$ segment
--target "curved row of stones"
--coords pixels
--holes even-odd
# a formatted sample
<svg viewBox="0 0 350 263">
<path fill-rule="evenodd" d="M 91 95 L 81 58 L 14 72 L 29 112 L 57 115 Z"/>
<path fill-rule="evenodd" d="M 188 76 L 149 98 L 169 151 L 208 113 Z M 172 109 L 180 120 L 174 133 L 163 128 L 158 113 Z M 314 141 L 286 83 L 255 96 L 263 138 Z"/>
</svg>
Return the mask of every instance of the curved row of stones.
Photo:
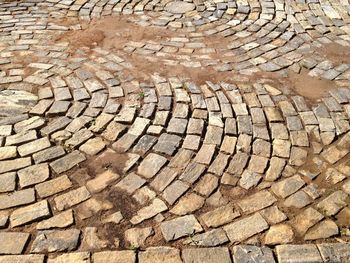
<svg viewBox="0 0 350 263">
<path fill-rule="evenodd" d="M 181 61 L 182 56 L 172 56 L 173 62 L 190 67 L 197 67 L 193 62 L 197 54 L 208 48 L 198 42 L 206 36 L 223 34 L 233 46 L 213 51 L 218 53 L 233 52 L 230 56 L 257 54 L 267 47 L 266 64 L 270 65 L 281 53 L 294 59 L 276 70 L 292 66 L 296 62 L 326 78 L 348 81 L 348 65 L 334 66 L 332 62 L 307 57 L 295 50 L 307 50 L 330 41 L 347 46 L 347 4 L 334 2 L 320 5 L 316 0 L 309 3 L 247 2 L 189 3 L 187 13 L 174 14 L 168 13 L 174 3 L 140 2 L 65 1 L 53 2 L 22 1 L 1 4 L 0 90 L 0 227 L 4 229 L 0 235 L 0 254 L 41 254 L 20 256 L 0 256 L 0 262 L 22 261 L 43 262 L 49 252 L 49 262 L 96 262 L 136 262 L 161 261 L 188 262 L 246 262 L 250 260 L 272 262 L 276 259 L 281 262 L 340 262 L 349 258 L 349 205 L 350 183 L 349 177 L 350 125 L 350 90 L 345 87 L 334 89 L 316 105 L 311 106 L 299 95 L 286 96 L 266 80 L 247 82 L 222 82 L 197 85 L 189 78 L 164 76 L 155 73 L 143 82 L 129 71 L 134 66 L 125 55 L 131 52 L 152 61 L 175 47 L 175 53 L 188 52 L 187 64 Z M 130 43 L 116 51 L 84 47 L 72 51 L 66 42 L 53 42 L 54 35 L 80 28 L 81 20 L 69 27 L 48 20 L 65 16 L 88 18 L 119 13 L 125 14 L 145 12 L 129 20 L 145 26 L 155 25 L 174 30 L 180 36 L 165 43 Z M 90 163 L 104 163 L 111 155 L 124 159 L 122 169 L 118 171 L 104 167 L 105 171 L 96 174 L 87 169 Z M 246 69 L 239 66 L 256 56 L 220 65 L 202 62 L 208 58 L 201 59 L 200 66 L 216 65 L 216 71 Z M 325 241 L 333 242 L 319 245 L 285 245 L 291 243 Z M 329 22 L 322 26 L 315 19 L 315 14 Z M 88 251 L 130 249 L 129 251 L 92 252 Z M 275 40 L 283 34 L 291 38 Z M 294 15 L 298 19 L 293 24 L 289 21 Z"/>
</svg>

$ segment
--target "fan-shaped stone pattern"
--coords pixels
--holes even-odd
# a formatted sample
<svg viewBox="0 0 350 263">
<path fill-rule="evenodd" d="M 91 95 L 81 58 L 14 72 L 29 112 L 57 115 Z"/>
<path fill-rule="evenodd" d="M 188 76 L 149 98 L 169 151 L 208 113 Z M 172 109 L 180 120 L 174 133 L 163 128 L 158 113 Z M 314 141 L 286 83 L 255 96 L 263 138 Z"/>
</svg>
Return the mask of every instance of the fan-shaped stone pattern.
<svg viewBox="0 0 350 263">
<path fill-rule="evenodd" d="M 0 4 L 0 66 L 0 226 L 3 230 L 0 244 L 0 262 L 25 261 L 44 262 L 44 254 L 48 254 L 49 261 L 81 261 L 108 262 L 115 260 L 135 262 L 161 260 L 169 262 L 218 261 L 222 262 L 241 261 L 329 261 L 339 262 L 349 260 L 348 228 L 349 206 L 350 92 L 349 87 L 349 66 L 346 62 L 332 61 L 319 55 L 321 47 L 331 42 L 347 47 L 349 38 L 347 1 L 320 2 L 316 1 L 196 1 L 192 2 L 134 1 L 73 1 L 39 2 L 26 0 Z M 109 49 L 99 44 L 75 47 L 59 38 L 68 31 L 80 32 L 93 18 L 99 20 L 114 14 L 139 27 L 171 30 L 172 36 L 129 41 Z M 230 80 L 223 77 L 223 72 L 252 74 L 258 72 L 292 70 L 299 73 L 300 67 L 310 70 L 308 74 L 346 85 L 332 90 L 316 103 L 310 103 L 303 97 L 283 90 L 265 79 L 253 80 L 248 76 Z M 175 72 L 159 73 L 152 69 L 145 71 L 134 58 L 166 66 L 182 66 L 189 70 L 214 71 L 219 81 L 204 79 L 198 85 L 198 80 Z M 70 16 L 71 24 L 56 20 Z M 142 248 L 136 251 L 124 250 L 132 246 Z M 293 245 L 302 239 L 309 244 Z M 210 43 L 210 37 L 218 38 L 218 42 Z"/>
</svg>

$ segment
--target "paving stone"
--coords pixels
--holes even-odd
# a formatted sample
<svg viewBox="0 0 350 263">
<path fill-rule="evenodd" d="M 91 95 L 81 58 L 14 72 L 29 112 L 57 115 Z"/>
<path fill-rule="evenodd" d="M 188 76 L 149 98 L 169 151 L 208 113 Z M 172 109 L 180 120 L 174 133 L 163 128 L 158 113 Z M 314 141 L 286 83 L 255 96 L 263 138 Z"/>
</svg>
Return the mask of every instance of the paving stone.
<svg viewBox="0 0 350 263">
<path fill-rule="evenodd" d="M 18 206 L 35 202 L 35 192 L 33 188 L 28 188 L 28 189 L 16 191 L 10 194 L 4 194 L 0 195 L 0 209 L 4 209 Z"/>
<path fill-rule="evenodd" d="M 328 238 L 332 236 L 336 235 L 339 233 L 338 226 L 331 220 L 324 220 L 314 227 L 307 232 L 304 239 L 307 240 L 314 240 L 319 239 Z"/>
<path fill-rule="evenodd" d="M 203 248 L 185 249 L 182 251 L 182 255 L 183 261 L 186 263 L 193 262 L 200 263 L 198 262 L 207 263 L 215 261 L 225 263 L 230 263 L 232 262 L 230 256 L 229 250 L 227 248 L 221 247 L 223 248 L 220 247 L 216 248 Z"/>
<path fill-rule="evenodd" d="M 312 244 L 307 244 L 303 245 L 280 245 L 276 247 L 276 252 L 278 260 L 278 262 L 323 262 L 319 252 L 316 246 Z"/>
<path fill-rule="evenodd" d="M 334 243 L 336 244 L 328 243 L 325 243 L 321 244 L 317 244 L 318 249 L 324 262 L 346 262 L 350 257 L 349 251 L 350 252 L 349 248 L 349 244 L 345 243 L 344 244 L 340 243 Z"/>
<path fill-rule="evenodd" d="M 76 150 L 57 160 L 51 163 L 50 164 L 51 168 L 57 173 L 59 174 L 68 170 L 72 168 L 76 165 L 86 160 L 85 156 L 83 154 Z"/>
<path fill-rule="evenodd" d="M 140 209 L 137 213 L 130 221 L 132 224 L 136 224 L 140 223 L 145 220 L 153 217 L 159 213 L 160 213 L 167 210 L 168 208 L 165 203 L 161 200 L 157 198 L 155 198 L 149 206 L 146 206 Z"/>
<path fill-rule="evenodd" d="M 121 251 L 110 251 L 94 252 L 92 256 L 93 262 L 98 263 L 110 262 L 111 263 L 132 263 L 136 262 L 136 254 L 134 251 L 130 250 L 123 250 Z"/>
<path fill-rule="evenodd" d="M 228 225 L 224 226 L 224 229 L 227 235 L 231 242 L 243 241 L 244 240 L 254 235 L 263 231 L 268 228 L 268 224 L 267 223 L 260 214 L 256 213 L 251 216 L 248 217 L 237 221 Z"/>
<path fill-rule="evenodd" d="M 68 210 L 66 211 L 65 211 L 49 218 L 38 223 L 36 227 L 39 230 L 46 230 L 54 228 L 64 228 L 73 225 L 74 221 L 73 211 L 72 210 Z"/>
<path fill-rule="evenodd" d="M 15 190 L 16 186 L 16 172 L 10 172 L 2 174 L 0 176 L 1 183 L 2 182 L 0 186 L 0 193 L 7 192 L 11 192 Z"/>
<path fill-rule="evenodd" d="M 201 208 L 204 204 L 205 199 L 202 197 L 194 193 L 192 193 L 187 195 L 180 198 L 178 202 L 170 211 L 172 213 L 178 215 L 185 215 L 193 212 Z"/>
<path fill-rule="evenodd" d="M 19 232 L 2 232 L 0 236 L 0 245 L 1 243 L 0 250 L 0 254 L 20 254 L 23 252 L 31 234 Z M 4 258 L 0 259 L 4 261 Z"/>
<path fill-rule="evenodd" d="M 185 236 L 188 236 L 194 233 L 200 232 L 203 230 L 201 226 L 194 216 L 192 215 L 185 215 L 187 216 L 180 217 L 161 223 L 160 227 L 162 232 L 162 234 L 166 241 L 169 241 L 178 239 Z"/>
<path fill-rule="evenodd" d="M 316 210 L 311 207 L 306 209 L 296 216 L 294 220 L 293 225 L 299 235 L 301 235 L 305 234 L 308 229 L 320 221 L 324 218 L 324 216 Z"/>
<path fill-rule="evenodd" d="M 264 239 L 264 243 L 267 245 L 271 245 L 282 244 L 291 243 L 293 240 L 294 234 L 291 226 L 290 226 L 286 224 L 277 224 L 279 225 L 274 225 L 270 227 L 270 228 L 267 232 Z"/>
<path fill-rule="evenodd" d="M 138 168 L 137 173 L 147 178 L 151 178 L 164 166 L 167 161 L 168 160 L 164 157 L 160 155 L 152 153 L 146 156 L 146 157 L 141 163 Z"/>
<path fill-rule="evenodd" d="M 42 182 L 48 179 L 50 174 L 49 168 L 47 163 L 43 163 L 43 164 L 34 165 L 20 170 L 18 172 L 19 183 L 22 188 L 25 187 L 37 184 L 38 183 Z"/>
<path fill-rule="evenodd" d="M 55 194 L 63 191 L 70 188 L 72 185 L 72 183 L 69 179 L 67 175 L 63 175 L 53 179 L 36 185 L 35 187 L 36 191 L 41 198 L 44 198 Z"/>
<path fill-rule="evenodd" d="M 188 240 L 185 241 L 184 244 L 188 244 L 198 246 L 208 247 L 212 247 L 220 245 L 229 241 L 226 235 L 224 230 L 220 229 L 214 229 L 201 234 L 199 234 L 195 235 Z"/>
<path fill-rule="evenodd" d="M 22 225 L 50 216 L 50 212 L 48 204 L 49 203 L 45 200 L 33 204 L 22 208 L 17 209 L 13 211 L 10 217 L 10 221 L 11 227 L 14 227 Z"/>
<path fill-rule="evenodd" d="M 133 247 L 144 247 L 146 242 L 147 238 L 154 234 L 152 227 L 147 227 L 145 228 L 131 228 L 125 231 L 124 235 L 125 237 L 126 242 L 127 242 Z"/>
<path fill-rule="evenodd" d="M 106 171 L 96 176 L 94 179 L 90 180 L 86 183 L 86 186 L 89 192 L 92 193 L 97 193 L 102 191 L 105 189 L 112 183 L 118 179 L 119 179 L 120 175 L 109 170 Z"/>
<path fill-rule="evenodd" d="M 237 246 L 234 246 L 232 250 L 233 257 L 233 261 L 235 262 L 239 262 L 246 263 L 251 262 L 272 263 L 276 262 L 274 258 L 272 250 L 267 247 L 260 247 L 248 245 L 241 245 Z"/>
<path fill-rule="evenodd" d="M 54 231 L 50 230 L 39 232 L 38 233 L 31 247 L 31 253 L 40 253 L 49 252 L 72 251 L 77 247 L 80 235 L 80 230 L 74 229 L 68 230 L 60 230 Z"/>
<path fill-rule="evenodd" d="M 248 197 L 238 202 L 238 206 L 241 208 L 244 213 L 250 213 L 255 212 L 271 205 L 277 201 L 277 199 L 269 192 L 265 190 L 263 190 Z"/>
<path fill-rule="evenodd" d="M 127 192 L 127 193 L 131 194 L 132 193 L 138 189 L 147 182 L 145 180 L 136 174 L 134 173 L 130 173 L 119 182 L 115 185 L 115 187 Z"/>
<path fill-rule="evenodd" d="M 181 263 L 182 261 L 180 256 L 180 252 L 178 249 L 169 247 L 150 247 L 143 251 L 138 254 L 138 259 L 140 263 L 158 263 L 162 262 L 177 263 Z"/>
<path fill-rule="evenodd" d="M 271 187 L 272 191 L 277 195 L 283 198 L 284 198 L 292 194 L 301 188 L 305 183 L 298 174 L 294 176 L 283 180 L 275 184 Z"/>
<path fill-rule="evenodd" d="M 318 203 L 317 208 L 320 212 L 321 211 L 324 215 L 329 216 L 336 214 L 342 208 L 347 205 L 346 204 L 346 200 L 348 196 L 347 194 L 341 191 L 336 191 Z"/>
<path fill-rule="evenodd" d="M 53 263 L 66 262 L 79 262 L 90 263 L 90 253 L 88 252 L 75 252 L 73 253 L 66 253 L 53 258 L 52 256 L 50 259 L 49 257 L 47 262 Z"/>
<path fill-rule="evenodd" d="M 45 137 L 19 146 L 18 146 L 17 150 L 21 157 L 27 156 L 45 149 L 50 147 L 52 145 L 47 137 Z"/>
<path fill-rule="evenodd" d="M 45 255 L 38 255 L 33 254 L 29 255 L 10 255 L 0 256 L 0 262 L 2 263 L 12 262 L 35 263 L 44 263 Z"/>
<path fill-rule="evenodd" d="M 90 194 L 85 186 L 79 188 L 66 193 L 56 197 L 54 199 L 57 210 L 61 211 L 67 208 L 69 208 L 86 200 L 90 198 Z"/>
</svg>

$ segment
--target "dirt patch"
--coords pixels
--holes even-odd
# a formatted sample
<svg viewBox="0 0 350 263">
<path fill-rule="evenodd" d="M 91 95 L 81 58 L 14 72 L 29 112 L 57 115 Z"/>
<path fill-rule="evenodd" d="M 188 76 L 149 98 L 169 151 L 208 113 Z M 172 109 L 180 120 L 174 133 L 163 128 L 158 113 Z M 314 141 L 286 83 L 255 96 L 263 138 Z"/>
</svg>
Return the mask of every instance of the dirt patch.
<svg viewBox="0 0 350 263">
<path fill-rule="evenodd" d="M 339 44 L 335 43 L 330 43 L 332 44 L 326 44 L 324 45 L 320 48 L 316 50 L 319 54 L 322 57 L 329 60 L 338 63 L 336 64 L 346 63 L 350 63 L 350 46 L 343 46 Z"/>
<path fill-rule="evenodd" d="M 105 151 L 105 152 L 98 156 L 99 157 L 94 158 L 89 162 L 87 164 L 87 170 L 90 175 L 94 175 L 95 176 L 109 169 L 121 175 L 123 174 L 123 170 L 128 159 L 127 154 L 117 153 L 113 151 Z"/>
<path fill-rule="evenodd" d="M 140 26 L 129 20 L 133 17 L 124 15 L 125 16 L 113 16 L 91 21 L 91 23 L 81 22 L 82 30 L 78 31 L 70 31 L 56 38 L 56 41 L 68 41 L 73 48 L 79 48 L 83 46 L 92 47 L 97 46 L 97 45 L 107 50 L 113 48 L 122 49 L 127 42 L 134 41 L 136 42 L 152 40 L 157 42 L 165 38 L 173 36 L 174 32 L 165 29 L 154 27 L 146 27 Z"/>
</svg>

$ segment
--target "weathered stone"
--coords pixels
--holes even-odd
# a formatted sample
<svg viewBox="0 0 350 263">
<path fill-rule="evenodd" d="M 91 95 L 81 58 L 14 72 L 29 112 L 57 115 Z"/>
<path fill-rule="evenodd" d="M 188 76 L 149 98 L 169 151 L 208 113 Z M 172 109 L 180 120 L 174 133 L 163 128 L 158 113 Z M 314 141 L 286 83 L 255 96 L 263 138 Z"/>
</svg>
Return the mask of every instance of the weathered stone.
<svg viewBox="0 0 350 263">
<path fill-rule="evenodd" d="M 77 248 L 80 235 L 80 230 L 74 229 L 69 229 L 71 230 L 53 231 L 50 230 L 46 231 L 38 232 L 38 233 L 32 245 L 31 249 L 31 253 L 59 252 L 64 251 L 71 251 Z"/>
<path fill-rule="evenodd" d="M 77 252 L 73 253 L 66 253 L 58 256 L 54 258 L 52 257 L 48 258 L 47 262 L 50 263 L 72 262 L 90 263 L 90 253 L 88 252 Z"/>
<path fill-rule="evenodd" d="M 33 188 L 17 191 L 7 195 L 7 194 L 0 195 L 0 209 L 4 209 L 13 207 L 26 204 L 33 203 L 35 200 L 35 192 Z"/>
<path fill-rule="evenodd" d="M 12 212 L 10 219 L 11 227 L 14 227 L 26 224 L 43 218 L 51 215 L 49 208 L 48 203 L 46 200 L 44 200 L 25 207 L 19 208 Z"/>
<path fill-rule="evenodd" d="M 243 199 L 243 200 L 238 202 L 238 206 L 241 208 L 244 213 L 252 213 L 262 209 L 271 205 L 277 201 L 277 199 L 269 192 L 265 190 L 254 194 L 247 198 Z"/>
<path fill-rule="evenodd" d="M 146 183 L 146 180 L 145 180 L 136 174 L 134 173 L 130 173 L 125 177 L 118 183 L 115 186 L 115 187 L 127 192 L 128 193 L 130 194 L 137 190 L 139 188 Z"/>
<path fill-rule="evenodd" d="M 234 219 L 240 216 L 239 210 L 235 210 L 231 204 L 228 204 L 228 205 L 214 209 L 214 210 L 205 213 L 205 214 L 201 215 L 201 218 L 207 227 L 217 227 L 230 222 Z"/>
<path fill-rule="evenodd" d="M 291 226 L 284 224 L 278 224 L 280 225 L 275 225 L 271 226 L 269 230 L 267 232 L 264 239 L 264 243 L 268 245 L 284 244 L 289 243 L 293 241 L 294 234 L 292 229 Z"/>
<path fill-rule="evenodd" d="M 0 189 L 0 193 L 6 192 L 10 192 L 15 190 L 16 184 L 16 173 L 14 172 L 8 172 L 10 173 L 5 173 L 0 175 L 0 182 L 1 180 Z"/>
<path fill-rule="evenodd" d="M 18 149 L 18 152 L 22 157 L 25 156 L 38 152 L 47 148 L 51 146 L 51 144 L 48 138 L 46 137 L 39 139 L 28 143 L 23 145 L 18 146 L 17 151 Z"/>
<path fill-rule="evenodd" d="M 322 244 L 317 244 L 317 246 L 324 262 L 345 262 L 349 260 L 350 260 L 350 245 L 347 243 L 324 243 Z"/>
<path fill-rule="evenodd" d="M 155 198 L 149 206 L 144 207 L 139 210 L 135 216 L 131 218 L 130 222 L 133 224 L 137 224 L 140 223 L 145 220 L 153 217 L 159 213 L 160 213 L 168 209 L 168 208 L 165 203 L 161 200 L 157 198 Z"/>
<path fill-rule="evenodd" d="M 8 255 L 0 256 L 0 263 L 6 263 L 10 262 L 17 263 L 44 263 L 45 255 L 36 255 L 30 254 L 32 255 Z"/>
<path fill-rule="evenodd" d="M 306 244 L 304 245 L 280 245 L 276 247 L 276 252 L 278 260 L 278 262 L 323 262 L 319 252 L 316 246 L 317 245 L 310 244 Z"/>
<path fill-rule="evenodd" d="M 314 227 L 307 232 L 304 239 L 307 240 L 314 240 L 319 239 L 328 238 L 332 236 L 336 235 L 339 233 L 338 226 L 331 220 L 324 220 Z"/>
<path fill-rule="evenodd" d="M 220 245 L 229 241 L 226 235 L 224 230 L 220 229 L 214 229 L 201 234 L 197 234 L 185 241 L 184 240 L 184 244 L 188 244 L 198 246 L 211 247 Z"/>
<path fill-rule="evenodd" d="M 285 179 L 272 185 L 271 190 L 277 195 L 283 198 L 284 198 L 292 194 L 301 188 L 305 183 L 301 178 L 299 175 L 295 175 L 295 176 Z"/>
<path fill-rule="evenodd" d="M 131 247 L 142 247 L 144 246 L 147 239 L 149 237 L 154 234 L 153 228 L 151 227 L 147 227 L 145 228 L 131 228 L 125 231 L 124 236 L 125 236 L 125 240 L 129 243 Z"/>
<path fill-rule="evenodd" d="M 36 185 L 35 188 L 38 194 L 41 198 L 44 198 L 55 194 L 63 191 L 71 187 L 73 185 L 72 184 L 67 175 L 63 175 L 61 176 L 56 178 Z"/>
<path fill-rule="evenodd" d="M 86 160 L 85 156 L 81 153 L 78 151 L 73 151 L 65 156 L 51 163 L 50 164 L 54 171 L 59 174 L 68 170 L 72 168 L 76 165 Z"/>
<path fill-rule="evenodd" d="M 81 250 L 86 251 L 98 249 L 103 249 L 107 247 L 108 243 L 106 240 L 102 240 L 98 237 L 97 232 L 97 228 L 95 227 L 86 227 L 83 231 L 83 237 L 80 248 Z"/>
<path fill-rule="evenodd" d="M 182 256 L 184 263 L 190 263 L 194 262 L 209 263 L 213 262 L 230 263 L 232 262 L 230 256 L 229 250 L 227 248 L 221 247 L 223 248 L 220 247 L 216 248 L 200 248 L 188 249 L 184 249 L 182 253 Z"/>
<path fill-rule="evenodd" d="M 109 186 L 110 184 L 118 179 L 119 179 L 120 175 L 113 172 L 109 170 L 106 171 L 98 175 L 93 179 L 88 181 L 86 184 L 86 186 L 89 192 L 92 193 L 97 193 L 103 190 Z"/>
<path fill-rule="evenodd" d="M 268 224 L 267 223 L 260 214 L 257 213 L 253 215 L 235 222 L 228 225 L 224 226 L 224 229 L 231 242 L 243 241 L 244 240 L 258 233 L 259 233 L 268 228 Z"/>
<path fill-rule="evenodd" d="M 43 182 L 44 181 L 49 178 L 50 173 L 49 168 L 47 163 L 43 163 L 43 164 L 34 165 L 23 169 L 18 171 L 19 183 L 22 188 L 28 186 Z"/>
<path fill-rule="evenodd" d="M 170 211 L 172 213 L 178 215 L 185 215 L 189 213 L 191 213 L 201 208 L 204 204 L 204 198 L 194 193 L 192 193 L 188 195 L 182 197 L 178 202 Z"/>
<path fill-rule="evenodd" d="M 163 192 L 163 197 L 170 205 L 174 204 L 177 199 L 181 197 L 181 195 L 185 193 L 189 187 L 190 186 L 186 184 L 179 180 L 176 180 L 166 188 Z"/>
<path fill-rule="evenodd" d="M 346 206 L 347 204 L 346 200 L 348 196 L 347 194 L 340 190 L 333 193 L 318 203 L 316 207 L 325 215 L 327 216 L 331 216 L 337 213 L 342 208 Z"/>
<path fill-rule="evenodd" d="M 64 228 L 70 226 L 74 223 L 73 211 L 71 210 L 67 210 L 50 218 L 46 220 L 44 220 L 38 223 L 36 227 L 39 230 L 45 230 L 55 228 Z"/>
<path fill-rule="evenodd" d="M 15 146 L 7 146 L 3 147 L 0 147 L 0 160 L 4 160 L 14 158 L 17 156 L 17 147 Z"/>
<path fill-rule="evenodd" d="M 109 251 L 97 252 L 92 255 L 93 262 L 96 263 L 103 263 L 107 262 L 112 263 L 135 263 L 136 261 L 136 255 L 135 251 L 129 250 L 126 250 L 122 251 Z"/>
<path fill-rule="evenodd" d="M 138 174 L 139 174 L 147 178 L 152 178 L 162 167 L 167 161 L 168 160 L 164 157 L 157 154 L 151 153 L 141 162 L 141 163 L 138 168 Z"/>
<path fill-rule="evenodd" d="M 180 252 L 178 249 L 169 247 L 152 247 L 148 248 L 144 251 L 140 252 L 138 256 L 138 262 L 143 263 L 160 263 L 164 262 L 171 263 L 182 263 L 181 257 L 180 256 Z"/>
<path fill-rule="evenodd" d="M 167 241 L 175 240 L 182 237 L 190 235 L 194 233 L 200 232 L 203 230 L 201 226 L 193 215 L 188 215 L 186 216 L 180 217 L 167 221 L 163 222 L 160 227 L 164 238 Z"/>
<path fill-rule="evenodd" d="M 310 207 L 310 208 L 305 209 L 304 211 L 297 215 L 293 221 L 293 225 L 299 235 L 304 235 L 308 229 L 324 218 L 325 217 L 314 209 Z"/>
<path fill-rule="evenodd" d="M 86 200 L 91 196 L 89 192 L 85 186 L 79 188 L 63 194 L 54 198 L 55 203 L 57 210 L 61 211 L 67 208 L 69 208 Z"/>
<path fill-rule="evenodd" d="M 18 158 L 14 160 L 12 160 L 0 161 L 0 174 L 17 170 L 24 168 L 31 165 L 31 159 L 30 157 L 26 157 L 24 158 Z"/>
<path fill-rule="evenodd" d="M 234 246 L 232 250 L 233 254 L 233 260 L 234 262 L 245 263 L 255 262 L 264 263 L 275 263 L 275 260 L 271 249 L 267 247 L 261 247 L 246 245 L 240 245 L 238 246 Z"/>
<path fill-rule="evenodd" d="M 2 232 L 0 236 L 0 254 L 20 254 L 23 252 L 28 240 L 29 240 L 30 234 L 26 233 L 16 232 Z"/>
</svg>

